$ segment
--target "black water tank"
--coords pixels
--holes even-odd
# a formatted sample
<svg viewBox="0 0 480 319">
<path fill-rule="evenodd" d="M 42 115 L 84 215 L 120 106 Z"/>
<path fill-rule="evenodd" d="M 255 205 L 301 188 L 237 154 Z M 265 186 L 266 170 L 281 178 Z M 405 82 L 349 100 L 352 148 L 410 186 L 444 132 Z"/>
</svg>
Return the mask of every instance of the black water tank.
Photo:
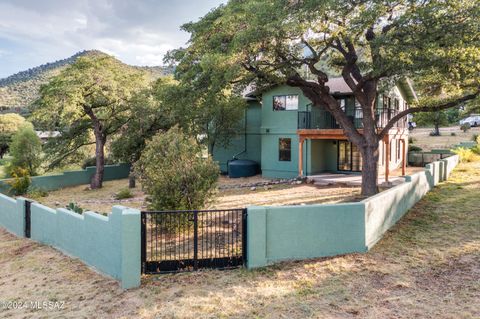
<svg viewBox="0 0 480 319">
<path fill-rule="evenodd" d="M 249 160 L 233 160 L 228 163 L 228 174 L 230 178 L 234 178 L 245 177 L 253 176 L 257 174 L 259 170 L 259 167 L 257 162 Z"/>
</svg>

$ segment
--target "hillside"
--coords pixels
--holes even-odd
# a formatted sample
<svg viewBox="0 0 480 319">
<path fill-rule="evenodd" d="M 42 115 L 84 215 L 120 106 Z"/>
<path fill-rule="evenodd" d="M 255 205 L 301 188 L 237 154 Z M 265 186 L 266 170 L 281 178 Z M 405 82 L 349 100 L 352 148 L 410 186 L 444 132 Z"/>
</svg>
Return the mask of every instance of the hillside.
<svg viewBox="0 0 480 319">
<path fill-rule="evenodd" d="M 20 72 L 0 80 L 0 112 L 7 111 L 23 112 L 37 98 L 39 89 L 41 85 L 48 82 L 50 78 L 57 75 L 65 68 L 73 63 L 78 57 L 90 55 L 106 55 L 100 51 L 91 50 L 89 51 L 81 51 L 68 58 L 50 63 L 44 64 L 28 70 Z M 132 66 L 130 67 L 148 72 L 153 80 L 166 75 L 170 74 L 174 71 L 169 68 L 160 66 L 148 67 Z"/>
</svg>

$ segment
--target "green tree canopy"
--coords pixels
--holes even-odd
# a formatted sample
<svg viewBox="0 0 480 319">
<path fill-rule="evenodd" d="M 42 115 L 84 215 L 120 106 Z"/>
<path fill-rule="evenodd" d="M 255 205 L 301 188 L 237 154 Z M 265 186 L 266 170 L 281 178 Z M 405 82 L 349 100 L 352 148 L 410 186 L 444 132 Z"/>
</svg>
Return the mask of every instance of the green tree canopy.
<svg viewBox="0 0 480 319">
<path fill-rule="evenodd" d="M 202 149 L 195 139 L 183 133 L 180 127 L 176 126 L 165 132 L 158 133 L 148 142 L 139 160 L 135 165 L 135 169 L 148 196 L 149 209 L 158 210 L 188 210 L 204 208 L 214 194 L 215 186 L 220 173 L 218 165 L 210 158 L 202 158 Z"/>
<path fill-rule="evenodd" d="M 132 71 L 110 56 L 91 56 L 79 58 L 70 66 L 40 89 L 40 98 L 35 105 L 34 118 L 41 126 L 51 130 L 55 129 L 61 131 L 61 136 L 55 139 L 51 139 L 47 145 L 46 149 L 53 166 L 69 160 L 89 145 L 95 145 L 96 167 L 96 172 L 91 181 L 91 188 L 100 188 L 103 181 L 105 146 L 109 137 L 117 133 L 131 118 L 131 108 L 130 101 L 133 96 L 145 86 L 146 80 L 143 73 Z"/>
<path fill-rule="evenodd" d="M 9 113 L 7 114 L 0 114 L 0 158 L 2 158 L 8 150 L 13 135 L 22 127 L 26 125 L 33 127 L 30 123 L 26 121 L 24 117 L 14 113 Z"/>
<path fill-rule="evenodd" d="M 9 169 L 11 173 L 18 168 L 26 169 L 29 175 L 33 176 L 36 175 L 41 164 L 41 159 L 42 145 L 40 140 L 33 129 L 31 125 L 24 125 L 13 135 L 10 147 L 10 154 L 12 158 L 9 164 Z"/>
<path fill-rule="evenodd" d="M 409 113 L 444 109 L 478 97 L 479 93 L 480 49 L 479 43 L 480 9 L 476 0 L 384 0 L 348 1 L 324 0 L 252 0 L 236 1 L 232 0 L 210 12 L 197 22 L 185 24 L 182 28 L 191 34 L 188 47 L 171 52 L 170 59 L 177 63 L 177 76 L 193 83 L 204 84 L 216 89 L 233 85 L 241 89 L 253 84 L 257 89 L 274 84 L 283 83 L 299 88 L 317 106 L 321 106 L 331 113 L 343 128 L 349 140 L 359 147 L 363 160 L 363 172 L 362 195 L 372 195 L 378 191 L 377 182 L 378 143 L 395 123 Z M 406 77 L 418 78 L 428 76 L 444 89 L 447 94 L 430 99 L 396 116 L 379 132 L 376 126 L 374 109 L 377 96 L 383 87 Z M 326 83 L 333 72 L 341 75 L 360 104 L 363 112 L 363 132 L 359 132 L 338 104 Z"/>
</svg>

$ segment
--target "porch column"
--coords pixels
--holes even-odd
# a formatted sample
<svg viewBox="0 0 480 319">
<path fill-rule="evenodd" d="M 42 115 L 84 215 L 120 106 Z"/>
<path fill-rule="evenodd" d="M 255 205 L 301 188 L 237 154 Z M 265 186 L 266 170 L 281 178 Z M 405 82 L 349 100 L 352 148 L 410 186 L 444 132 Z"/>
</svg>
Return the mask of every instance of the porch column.
<svg viewBox="0 0 480 319">
<path fill-rule="evenodd" d="M 402 175 L 404 176 L 406 175 L 407 155 L 407 151 L 405 138 L 403 138 L 400 140 L 402 143 Z"/>
<path fill-rule="evenodd" d="M 390 138 L 387 134 L 384 139 L 385 145 L 385 182 L 388 182 L 389 180 L 389 171 L 390 153 Z"/>
<path fill-rule="evenodd" d="M 299 157 L 298 161 L 299 169 L 299 176 L 303 176 L 303 148 L 304 138 L 300 137 L 299 140 Z"/>
</svg>

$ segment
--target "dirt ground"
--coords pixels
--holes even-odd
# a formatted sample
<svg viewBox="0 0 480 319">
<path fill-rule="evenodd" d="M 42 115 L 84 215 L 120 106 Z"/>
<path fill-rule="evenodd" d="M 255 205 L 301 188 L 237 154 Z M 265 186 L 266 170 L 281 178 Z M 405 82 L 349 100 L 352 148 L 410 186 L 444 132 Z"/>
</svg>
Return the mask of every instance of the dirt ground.
<svg viewBox="0 0 480 319">
<path fill-rule="evenodd" d="M 225 209 L 241 208 L 251 206 L 300 205 L 306 204 L 335 203 L 356 201 L 360 199 L 360 187 L 339 186 L 318 186 L 311 184 L 294 185 L 290 184 L 275 184 L 277 185 L 257 186 L 252 192 L 251 187 L 232 188 L 219 190 L 215 200 L 206 208 Z M 128 187 L 128 179 L 104 182 L 104 188 L 97 190 L 90 190 L 87 185 L 76 186 L 49 192 L 48 197 L 32 198 L 45 205 L 53 208 L 64 207 L 71 202 L 77 203 L 81 208 L 102 213 L 110 213 L 113 205 L 120 205 L 140 209 L 146 209 L 145 202 L 145 195 L 142 191 L 139 182 L 136 188 L 132 190 L 133 198 L 120 200 L 114 198 L 119 191 Z M 223 176 L 219 178 L 219 186 L 236 186 L 272 181 L 259 175 L 254 177 L 233 179 Z M 423 169 L 416 167 L 407 167 L 407 176 Z M 401 168 L 391 172 L 391 176 L 401 176 Z"/>
<path fill-rule="evenodd" d="M 429 136 L 429 134 L 434 128 L 418 128 L 413 130 L 410 135 L 414 140 L 413 145 L 420 146 L 424 151 L 435 149 L 442 149 L 446 148 L 448 149 L 461 142 L 472 141 L 473 135 L 476 134 L 480 135 L 480 127 L 471 128 L 468 132 L 464 133 L 458 126 L 440 128 L 441 136 Z M 455 132 L 455 136 L 450 135 Z"/>
<path fill-rule="evenodd" d="M 449 181 L 436 188 L 420 202 L 368 253 L 285 263 L 253 271 L 241 269 L 226 271 L 208 271 L 172 275 L 144 276 L 142 288 L 125 291 L 120 290 L 118 283 L 95 272 L 76 260 L 70 258 L 51 248 L 0 231 L 0 302 L 50 301 L 64 304 L 61 310 L 1 309 L 1 318 L 286 318 L 480 318 L 480 211 L 479 207 L 480 189 L 480 162 L 459 165 Z"/>
<path fill-rule="evenodd" d="M 225 209 L 230 208 L 241 208 L 254 205 L 296 205 L 316 203 L 333 203 L 356 200 L 360 193 L 360 187 L 322 187 L 309 184 L 294 185 L 288 184 L 273 185 L 256 187 L 254 191 L 249 187 L 230 189 L 220 189 L 214 201 L 207 208 Z M 75 202 L 82 208 L 103 213 L 109 213 L 113 205 L 120 205 L 140 209 L 145 209 L 145 196 L 138 185 L 133 191 L 134 198 L 122 200 L 115 200 L 114 195 L 128 186 L 128 179 L 106 182 L 101 190 L 89 190 L 86 185 L 71 187 L 50 192 L 47 197 L 34 198 L 39 202 L 50 207 L 64 207 L 71 202 Z M 219 185 L 238 185 L 268 181 L 258 176 L 233 180 L 222 176 Z"/>
</svg>

